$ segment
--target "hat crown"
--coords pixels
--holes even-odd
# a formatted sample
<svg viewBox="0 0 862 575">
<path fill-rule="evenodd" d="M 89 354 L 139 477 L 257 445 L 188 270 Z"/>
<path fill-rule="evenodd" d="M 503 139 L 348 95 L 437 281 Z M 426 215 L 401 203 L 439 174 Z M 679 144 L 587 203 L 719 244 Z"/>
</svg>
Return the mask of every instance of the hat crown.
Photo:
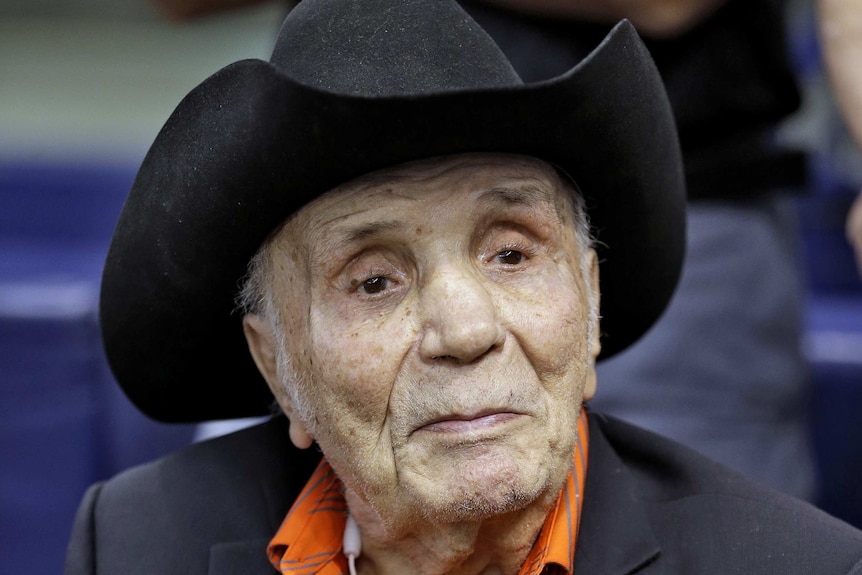
<svg viewBox="0 0 862 575">
<path fill-rule="evenodd" d="M 280 32 L 270 62 L 296 81 L 328 91 L 355 96 L 403 96 L 469 89 L 496 88 L 523 84 L 511 64 L 494 42 L 454 0 L 323 0 L 315 2 L 302 2 L 288 16 Z"/>
</svg>

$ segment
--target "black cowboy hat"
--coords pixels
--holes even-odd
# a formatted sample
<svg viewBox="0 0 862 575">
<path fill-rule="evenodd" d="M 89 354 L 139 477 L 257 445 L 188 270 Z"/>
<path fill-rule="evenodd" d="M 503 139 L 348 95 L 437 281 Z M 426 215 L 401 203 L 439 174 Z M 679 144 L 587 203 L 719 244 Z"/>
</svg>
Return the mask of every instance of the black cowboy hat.
<svg viewBox="0 0 862 575">
<path fill-rule="evenodd" d="M 588 57 L 563 76 L 525 86 L 489 36 L 452 0 L 305 0 L 286 18 L 270 62 L 249 59 L 225 67 L 193 90 L 168 119 L 144 160 L 114 232 L 103 275 L 100 310 L 104 342 L 112 371 L 129 397 L 147 415 L 165 421 L 197 421 L 267 413 L 273 398 L 248 353 L 234 299 L 249 261 L 267 237 L 286 218 L 319 195 L 362 174 L 416 159 L 468 152 L 517 153 L 541 158 L 568 173 L 582 190 L 599 244 L 603 357 L 613 355 L 640 337 L 662 313 L 676 286 L 684 251 L 684 187 L 677 138 L 668 101 L 654 64 L 630 23 L 620 22 Z"/>
</svg>

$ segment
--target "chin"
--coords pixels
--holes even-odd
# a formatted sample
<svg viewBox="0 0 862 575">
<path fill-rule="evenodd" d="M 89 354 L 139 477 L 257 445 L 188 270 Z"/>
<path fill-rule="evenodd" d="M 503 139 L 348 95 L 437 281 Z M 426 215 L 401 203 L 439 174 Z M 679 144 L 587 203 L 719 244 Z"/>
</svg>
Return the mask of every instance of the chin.
<svg viewBox="0 0 862 575">
<path fill-rule="evenodd" d="M 455 522 L 481 520 L 521 510 L 544 498 L 543 496 L 552 491 L 556 493 L 550 477 L 544 477 L 541 465 L 527 464 L 503 457 L 490 455 L 477 457 L 468 463 L 452 467 L 445 477 L 424 487 L 431 487 L 430 491 L 418 490 L 414 491 L 417 507 L 422 509 L 425 519 L 443 522 Z"/>
<path fill-rule="evenodd" d="M 535 490 L 524 490 L 513 488 L 506 492 L 489 498 L 489 494 L 475 494 L 471 497 L 466 497 L 456 501 L 452 501 L 449 506 L 439 510 L 435 514 L 435 519 L 447 522 L 458 522 L 482 520 L 489 518 L 519 511 L 531 505 L 541 493 L 536 493 Z"/>
</svg>

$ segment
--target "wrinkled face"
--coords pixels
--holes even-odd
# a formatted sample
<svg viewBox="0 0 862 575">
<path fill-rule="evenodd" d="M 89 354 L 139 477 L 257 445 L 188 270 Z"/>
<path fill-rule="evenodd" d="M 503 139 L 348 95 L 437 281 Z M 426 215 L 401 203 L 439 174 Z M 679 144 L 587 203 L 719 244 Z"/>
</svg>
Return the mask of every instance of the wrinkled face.
<svg viewBox="0 0 862 575">
<path fill-rule="evenodd" d="M 598 346 L 598 330 L 590 309 L 590 293 L 597 290 L 595 254 L 581 245 L 575 234 L 568 191 L 551 168 L 536 160 L 516 156 L 464 155 L 413 163 L 356 180 L 308 205 L 284 226 L 272 243 L 273 293 L 284 330 L 283 348 L 276 350 L 293 367 L 267 379 L 291 419 L 301 418 L 351 494 L 367 504 L 392 527 L 411 519 L 459 520 L 514 511 L 559 490 L 571 465 L 577 419 Z"/>
</svg>

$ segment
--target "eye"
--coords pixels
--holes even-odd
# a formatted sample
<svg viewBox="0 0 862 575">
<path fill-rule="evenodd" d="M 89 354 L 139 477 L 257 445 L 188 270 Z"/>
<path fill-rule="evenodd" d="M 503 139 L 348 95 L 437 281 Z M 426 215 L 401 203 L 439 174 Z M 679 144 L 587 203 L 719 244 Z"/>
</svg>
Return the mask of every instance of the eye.
<svg viewBox="0 0 862 575">
<path fill-rule="evenodd" d="M 525 257 L 523 253 L 519 251 L 511 249 L 507 249 L 498 253 L 496 256 L 497 261 L 503 264 L 510 265 L 516 265 L 521 263 L 524 261 Z"/>
<path fill-rule="evenodd" d="M 367 251 L 358 256 L 341 270 L 340 289 L 352 295 L 371 301 L 401 293 L 406 286 L 409 264 L 400 256 L 389 251 L 376 249 Z"/>
<path fill-rule="evenodd" d="M 358 289 L 369 295 L 372 295 L 380 293 L 386 290 L 391 284 L 390 280 L 384 277 L 378 276 L 366 279 L 359 285 Z"/>
</svg>

